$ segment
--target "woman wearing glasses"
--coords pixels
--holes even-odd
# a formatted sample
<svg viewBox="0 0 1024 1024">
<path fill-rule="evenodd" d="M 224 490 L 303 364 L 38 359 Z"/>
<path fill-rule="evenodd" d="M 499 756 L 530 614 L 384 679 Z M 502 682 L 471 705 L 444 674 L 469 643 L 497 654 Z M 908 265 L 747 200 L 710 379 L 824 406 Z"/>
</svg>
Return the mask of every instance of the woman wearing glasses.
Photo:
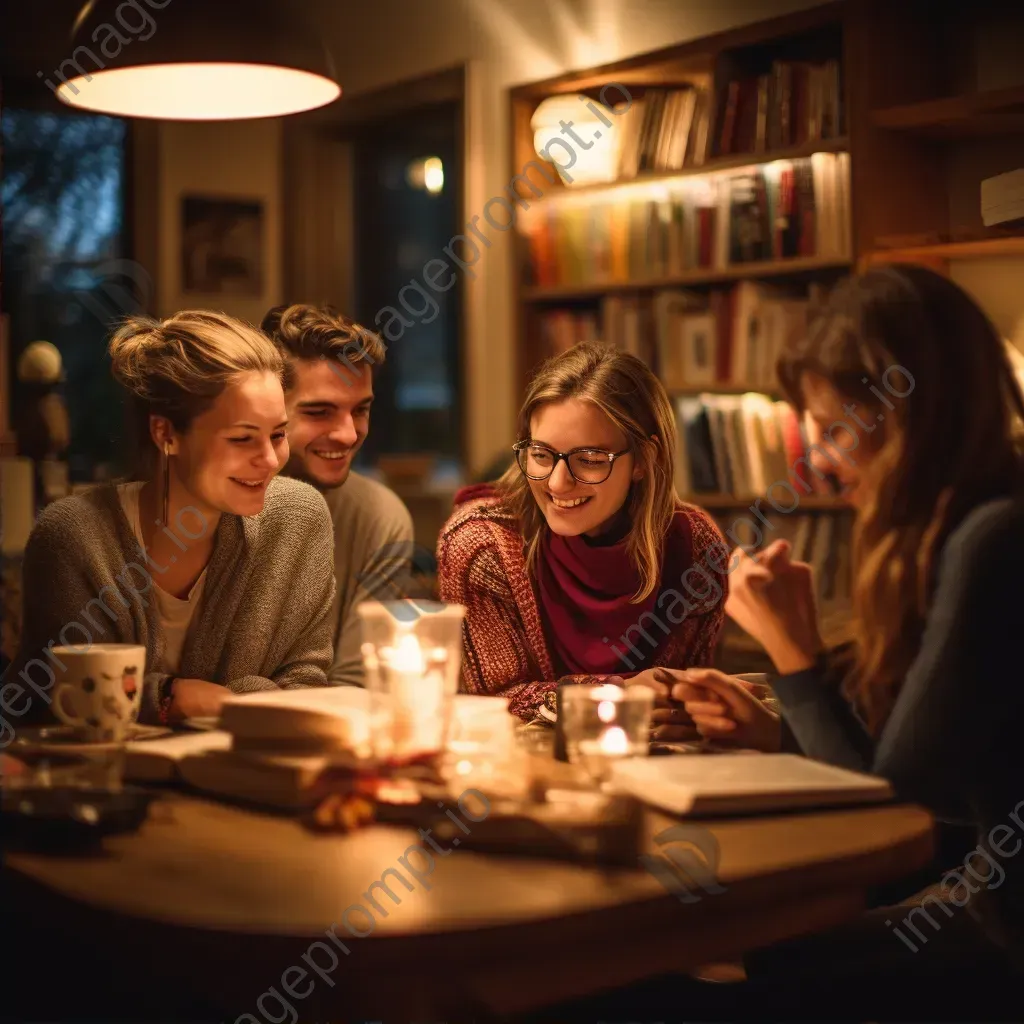
<svg viewBox="0 0 1024 1024">
<path fill-rule="evenodd" d="M 659 695 L 655 739 L 678 739 L 694 733 L 682 707 L 667 704 L 668 689 L 656 669 L 709 665 L 722 626 L 726 581 L 723 559 L 729 551 L 708 514 L 680 502 L 673 485 L 676 429 L 670 402 L 661 384 L 641 359 L 588 342 L 548 361 L 533 379 L 520 413 L 515 463 L 496 484 L 467 488 L 456 495 L 456 510 L 440 534 L 438 554 L 441 599 L 466 605 L 464 685 L 468 692 L 506 696 L 512 713 L 530 720 L 561 681 L 616 676 L 650 685 Z"/>
</svg>

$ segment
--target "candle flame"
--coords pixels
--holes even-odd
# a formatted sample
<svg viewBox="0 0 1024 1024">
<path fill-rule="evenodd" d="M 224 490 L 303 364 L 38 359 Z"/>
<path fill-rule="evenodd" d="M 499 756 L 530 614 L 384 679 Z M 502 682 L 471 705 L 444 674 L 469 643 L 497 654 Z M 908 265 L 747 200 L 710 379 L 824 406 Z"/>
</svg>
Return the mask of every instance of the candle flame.
<svg viewBox="0 0 1024 1024">
<path fill-rule="evenodd" d="M 628 738 L 625 732 L 621 727 L 616 726 L 605 730 L 600 739 L 601 753 L 612 755 L 623 755 L 627 753 L 629 748 Z"/>
<path fill-rule="evenodd" d="M 423 673 L 425 669 L 423 654 L 418 639 L 412 633 L 407 633 L 401 637 L 397 647 L 391 651 L 390 667 L 395 670 L 408 673 Z"/>
<path fill-rule="evenodd" d="M 604 723 L 609 723 L 615 720 L 616 714 L 616 707 L 614 702 L 609 700 L 603 700 L 598 704 L 597 713 L 600 720 Z"/>
</svg>

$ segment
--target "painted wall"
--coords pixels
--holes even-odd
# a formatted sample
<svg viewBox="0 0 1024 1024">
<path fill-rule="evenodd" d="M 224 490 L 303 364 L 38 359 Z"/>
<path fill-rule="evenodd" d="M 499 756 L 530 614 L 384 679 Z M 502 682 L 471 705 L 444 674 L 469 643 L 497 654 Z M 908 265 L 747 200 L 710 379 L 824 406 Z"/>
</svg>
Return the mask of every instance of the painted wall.
<svg viewBox="0 0 1024 1024">
<path fill-rule="evenodd" d="M 279 119 L 217 123 L 164 122 L 159 135 L 158 205 L 159 209 L 157 307 L 162 315 L 185 308 L 214 308 L 258 324 L 268 307 L 281 301 L 282 285 L 281 198 L 281 123 Z M 262 201 L 264 207 L 263 230 L 263 290 L 260 296 L 190 293 L 183 291 L 181 201 L 185 194 Z"/>
<path fill-rule="evenodd" d="M 950 277 L 972 295 L 985 310 L 1003 336 L 1015 344 L 1024 353 L 1024 259 L 1016 257 L 950 261 Z"/>
</svg>

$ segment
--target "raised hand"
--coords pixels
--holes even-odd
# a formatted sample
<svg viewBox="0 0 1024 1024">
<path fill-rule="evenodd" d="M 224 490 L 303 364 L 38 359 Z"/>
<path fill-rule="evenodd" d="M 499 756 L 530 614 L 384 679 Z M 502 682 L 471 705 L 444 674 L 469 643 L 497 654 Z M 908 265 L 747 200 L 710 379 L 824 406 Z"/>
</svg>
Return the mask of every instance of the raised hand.
<svg viewBox="0 0 1024 1024">
<path fill-rule="evenodd" d="M 822 647 L 818 623 L 813 572 L 810 564 L 791 560 L 791 547 L 788 541 L 779 540 L 766 547 L 755 559 L 739 548 L 732 554 L 739 560 L 730 576 L 729 594 L 725 607 L 726 613 L 765 648 L 780 674 L 793 672 L 812 667 Z"/>
</svg>

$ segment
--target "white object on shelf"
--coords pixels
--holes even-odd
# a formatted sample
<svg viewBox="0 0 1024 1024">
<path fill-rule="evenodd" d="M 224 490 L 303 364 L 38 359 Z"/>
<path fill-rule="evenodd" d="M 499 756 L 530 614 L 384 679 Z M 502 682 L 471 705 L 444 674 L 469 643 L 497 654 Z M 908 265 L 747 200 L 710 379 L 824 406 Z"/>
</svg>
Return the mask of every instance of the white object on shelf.
<svg viewBox="0 0 1024 1024">
<path fill-rule="evenodd" d="M 1024 219 L 1024 169 L 1017 169 L 981 181 L 981 205 L 982 221 L 985 226 L 989 226 Z"/>
</svg>

